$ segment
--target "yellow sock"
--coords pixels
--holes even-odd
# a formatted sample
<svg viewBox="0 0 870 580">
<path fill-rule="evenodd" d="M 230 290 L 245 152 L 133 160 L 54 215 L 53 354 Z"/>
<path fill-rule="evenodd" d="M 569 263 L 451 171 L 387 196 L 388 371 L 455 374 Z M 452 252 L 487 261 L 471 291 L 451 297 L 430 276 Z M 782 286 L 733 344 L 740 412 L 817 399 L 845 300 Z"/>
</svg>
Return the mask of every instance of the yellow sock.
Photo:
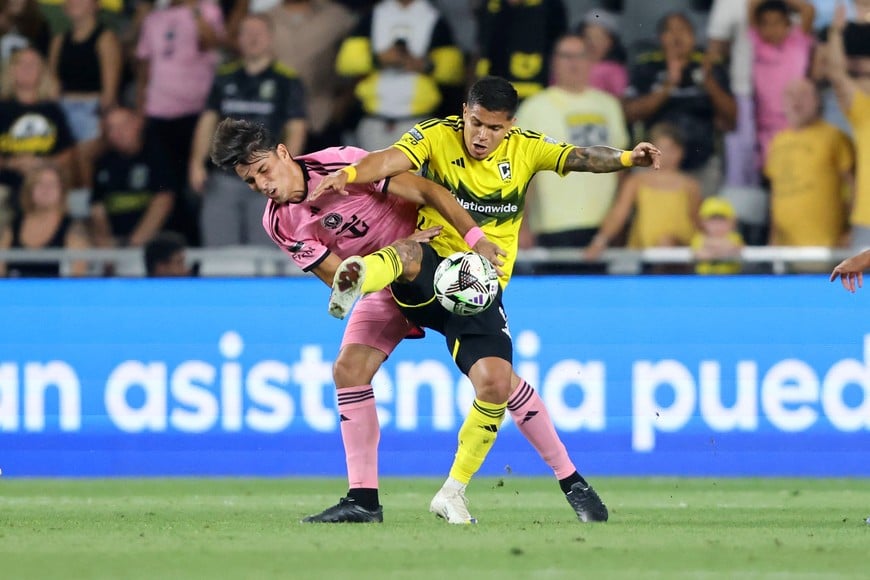
<svg viewBox="0 0 870 580">
<path fill-rule="evenodd" d="M 473 475 L 478 471 L 494 443 L 506 409 L 507 402 L 500 404 L 488 403 L 475 399 L 470 412 L 459 431 L 459 444 L 450 473 L 451 477 L 467 485 Z"/>
<path fill-rule="evenodd" d="M 396 249 L 391 246 L 388 246 L 362 258 L 366 267 L 366 273 L 363 281 L 361 290 L 363 294 L 367 294 L 381 290 L 397 279 L 403 273 L 403 266 Z"/>
</svg>

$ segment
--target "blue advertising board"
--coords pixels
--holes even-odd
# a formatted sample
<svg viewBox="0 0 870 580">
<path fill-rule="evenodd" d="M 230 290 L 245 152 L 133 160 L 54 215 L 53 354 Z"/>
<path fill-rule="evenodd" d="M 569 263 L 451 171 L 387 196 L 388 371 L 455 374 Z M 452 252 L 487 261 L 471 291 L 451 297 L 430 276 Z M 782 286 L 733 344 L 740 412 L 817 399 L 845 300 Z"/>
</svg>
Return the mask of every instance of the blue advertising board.
<svg viewBox="0 0 870 580">
<path fill-rule="evenodd" d="M 752 475 L 869 476 L 870 464 L 870 293 L 849 294 L 819 277 L 551 277 L 514 279 L 505 295 L 515 349 L 514 368 L 540 392 L 578 469 L 592 475 Z M 318 280 L 292 279 L 107 280 L 0 281 L 0 466 L 5 476 L 344 475 L 344 462 L 330 369 L 345 325 L 326 314 L 327 289 Z M 430 332 L 428 338 L 403 342 L 374 380 L 381 427 L 380 464 L 383 475 L 445 475 L 453 458 L 458 429 L 474 395 L 470 384 L 454 367 L 441 337 Z M 508 418 L 481 474 L 547 475 L 548 469 Z"/>
</svg>

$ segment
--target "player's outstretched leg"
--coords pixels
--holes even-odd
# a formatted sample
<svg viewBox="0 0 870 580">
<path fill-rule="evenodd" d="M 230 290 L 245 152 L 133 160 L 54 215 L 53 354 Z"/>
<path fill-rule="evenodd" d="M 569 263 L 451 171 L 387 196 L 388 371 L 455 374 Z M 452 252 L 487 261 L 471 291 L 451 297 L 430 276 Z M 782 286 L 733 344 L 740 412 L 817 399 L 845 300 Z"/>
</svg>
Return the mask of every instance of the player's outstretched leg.
<svg viewBox="0 0 870 580">
<path fill-rule="evenodd" d="M 596 492 L 577 471 L 556 431 L 546 407 L 537 392 L 523 379 L 515 377 L 520 382 L 509 399 L 507 408 L 520 431 L 538 452 L 541 457 L 552 469 L 568 502 L 574 510 L 579 520 L 583 522 L 605 522 L 608 518 L 608 510 Z"/>
</svg>

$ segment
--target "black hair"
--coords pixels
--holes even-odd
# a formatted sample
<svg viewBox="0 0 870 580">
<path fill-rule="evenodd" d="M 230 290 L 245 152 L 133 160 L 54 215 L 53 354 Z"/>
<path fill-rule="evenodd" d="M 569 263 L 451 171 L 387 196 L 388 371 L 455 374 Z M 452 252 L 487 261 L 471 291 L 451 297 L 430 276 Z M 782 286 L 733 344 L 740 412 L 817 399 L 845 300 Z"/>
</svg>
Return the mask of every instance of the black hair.
<svg viewBox="0 0 870 580">
<path fill-rule="evenodd" d="M 144 247 L 144 257 L 147 276 L 152 277 L 156 276 L 156 269 L 158 265 L 167 262 L 177 253 L 184 250 L 186 246 L 185 240 L 183 236 L 175 232 L 167 231 L 156 234 Z"/>
<path fill-rule="evenodd" d="M 681 11 L 672 11 L 663 15 L 657 22 L 656 28 L 658 37 L 662 35 L 669 21 L 673 19 L 678 19 L 686 23 L 693 33 L 695 32 L 694 25 L 688 14 Z"/>
<path fill-rule="evenodd" d="M 602 61 L 613 62 L 623 64 L 627 63 L 628 57 L 627 52 L 620 37 L 609 29 L 602 27 L 607 31 L 611 38 L 611 48 L 603 57 Z M 569 33 L 562 36 L 554 46 L 564 38 L 579 35 L 585 39 L 585 33 L 587 28 L 591 23 L 581 22 L 575 29 L 573 34 Z"/>
<path fill-rule="evenodd" d="M 782 14 L 787 20 L 790 15 L 789 5 L 783 0 L 765 0 L 765 1 L 756 6 L 753 16 L 756 21 L 760 20 L 763 14 L 770 12 Z"/>
<path fill-rule="evenodd" d="M 275 146 L 271 135 L 263 124 L 245 120 L 226 118 L 218 124 L 213 139 L 210 152 L 210 158 L 215 165 L 223 169 L 232 169 L 239 165 L 248 165 L 270 154 Z"/>
<path fill-rule="evenodd" d="M 671 140 L 681 148 L 685 148 L 686 139 L 683 130 L 676 125 L 669 122 L 663 121 L 655 124 L 648 130 L 647 138 L 654 143 L 661 138 L 667 138 Z"/>
<path fill-rule="evenodd" d="M 498 112 L 506 112 L 510 118 L 513 118 L 517 110 L 519 101 L 517 92 L 511 83 L 503 78 L 495 76 L 486 76 L 475 82 L 469 90 L 466 103 L 468 107 L 478 105 L 489 111 Z"/>
</svg>

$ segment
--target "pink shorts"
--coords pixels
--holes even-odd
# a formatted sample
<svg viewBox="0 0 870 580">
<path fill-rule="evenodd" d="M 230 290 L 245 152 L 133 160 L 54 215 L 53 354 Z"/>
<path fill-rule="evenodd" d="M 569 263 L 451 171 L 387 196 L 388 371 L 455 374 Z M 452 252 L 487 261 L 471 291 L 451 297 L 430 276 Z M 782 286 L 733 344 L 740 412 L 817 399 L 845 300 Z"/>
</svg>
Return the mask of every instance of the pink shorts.
<svg viewBox="0 0 870 580">
<path fill-rule="evenodd" d="M 341 347 L 351 344 L 361 344 L 375 348 L 389 356 L 396 346 L 406 337 L 419 337 L 420 329 L 408 321 L 400 311 L 388 288 L 378 292 L 366 295 L 354 306 L 344 332 Z"/>
</svg>

